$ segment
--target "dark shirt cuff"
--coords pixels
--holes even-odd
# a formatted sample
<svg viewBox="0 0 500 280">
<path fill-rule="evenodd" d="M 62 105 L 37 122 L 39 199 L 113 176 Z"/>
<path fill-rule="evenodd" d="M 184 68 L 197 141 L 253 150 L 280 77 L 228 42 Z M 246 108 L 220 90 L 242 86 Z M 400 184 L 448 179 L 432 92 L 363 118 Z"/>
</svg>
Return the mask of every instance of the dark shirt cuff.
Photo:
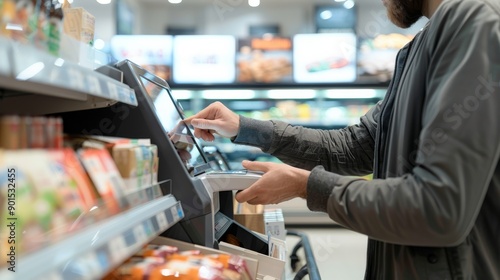
<svg viewBox="0 0 500 280">
<path fill-rule="evenodd" d="M 272 121 L 263 121 L 245 117 L 240 115 L 240 127 L 237 136 L 231 139 L 232 142 L 236 144 L 241 144 L 253 146 L 261 148 L 265 153 L 271 146 L 274 127 Z"/>
<path fill-rule="evenodd" d="M 316 166 L 311 172 L 307 184 L 307 205 L 310 210 L 313 211 L 327 212 L 328 202 L 333 190 L 337 176 L 331 176 L 335 174 L 325 171 L 324 166 Z"/>
</svg>

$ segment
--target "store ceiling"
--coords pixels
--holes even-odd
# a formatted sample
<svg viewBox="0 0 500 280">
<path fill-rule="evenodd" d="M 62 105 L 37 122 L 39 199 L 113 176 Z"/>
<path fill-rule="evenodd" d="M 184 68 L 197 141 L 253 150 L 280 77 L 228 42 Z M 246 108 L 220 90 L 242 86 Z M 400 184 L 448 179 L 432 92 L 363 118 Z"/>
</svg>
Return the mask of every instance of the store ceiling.
<svg viewBox="0 0 500 280">
<path fill-rule="evenodd" d="M 204 6 L 213 5 L 218 2 L 227 4 L 235 6 L 240 5 L 247 2 L 247 0 L 184 0 L 179 4 L 172 4 L 167 1 L 169 0 L 134 0 L 137 2 L 148 4 L 152 4 L 159 5 L 157 4 L 174 5 L 197 5 Z M 325 5 L 337 3 L 336 1 L 332 0 L 261 0 L 261 5 L 268 5 L 272 4 L 279 5 L 285 5 L 296 4 L 300 5 L 309 4 L 316 5 L 321 4 L 325 4 Z M 382 2 L 379 0 L 353 0 L 359 4 L 378 4 Z M 94 0 L 85 0 L 85 5 L 100 5 Z M 82 0 L 74 0 L 74 2 L 82 2 Z"/>
<path fill-rule="evenodd" d="M 307 3 L 315 5 L 318 4 L 333 4 L 338 2 L 331 0 L 261 0 L 261 4 L 273 4 L 282 5 L 299 4 L 303 4 Z M 184 4 L 195 5 L 212 5 L 218 1 L 229 4 L 234 3 L 234 5 L 238 5 L 242 3 L 248 2 L 245 0 L 183 0 L 180 5 Z M 169 3 L 168 4 L 168 0 L 138 0 L 141 2 L 153 4 L 167 4 L 174 5 Z M 381 3 L 381 0 L 354 0 L 356 3 L 365 4 Z"/>
</svg>

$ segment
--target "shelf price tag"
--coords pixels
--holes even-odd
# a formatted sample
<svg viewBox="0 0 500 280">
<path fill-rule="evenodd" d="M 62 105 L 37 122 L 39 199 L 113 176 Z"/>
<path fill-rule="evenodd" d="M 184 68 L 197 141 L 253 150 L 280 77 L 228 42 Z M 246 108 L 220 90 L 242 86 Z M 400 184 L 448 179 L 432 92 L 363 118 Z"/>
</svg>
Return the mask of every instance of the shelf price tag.
<svg viewBox="0 0 500 280">
<path fill-rule="evenodd" d="M 127 248 L 125 240 L 123 236 L 118 236 L 113 239 L 109 242 L 108 249 L 110 256 L 111 262 L 114 264 L 121 262 L 123 258 L 127 256 Z"/>
<path fill-rule="evenodd" d="M 184 213 L 180 204 L 179 203 L 176 207 L 179 219 L 185 218 L 184 217 Z"/>
<path fill-rule="evenodd" d="M 87 90 L 91 93 L 100 95 L 102 91 L 101 92 L 101 88 L 99 80 L 96 76 L 91 75 L 87 75 Z"/>
<path fill-rule="evenodd" d="M 137 101 L 135 99 L 135 93 L 131 90 L 127 88 L 123 87 L 119 87 L 119 90 L 120 100 L 126 103 L 134 105 L 137 105 Z"/>
<path fill-rule="evenodd" d="M 87 277 L 92 278 L 96 278 L 100 276 L 103 272 L 101 269 L 101 266 L 99 260 L 97 256 L 94 252 L 90 252 L 82 257 L 81 257 L 79 261 L 83 263 L 85 268 L 86 268 L 86 273 L 88 273 Z"/>
<path fill-rule="evenodd" d="M 118 88 L 117 87 L 114 83 L 108 82 L 107 81 L 108 94 L 109 98 L 113 99 L 114 100 L 119 100 Z"/>
<path fill-rule="evenodd" d="M 175 207 L 171 207 L 170 209 L 172 213 L 172 216 L 174 220 L 174 222 L 179 220 L 179 216 L 178 214 L 177 207 L 173 206 Z"/>
<path fill-rule="evenodd" d="M 9 61 L 9 53 L 10 45 L 8 41 L 6 39 L 0 38 L 0 61 Z M 11 71 L 10 67 L 10 63 L 0 63 L 0 74 L 7 75 L 9 75 Z"/>
<path fill-rule="evenodd" d="M 84 74 L 83 76 L 82 72 L 75 68 L 71 67 L 67 71 L 70 87 L 75 88 L 79 90 L 86 90 L 85 85 Z M 65 81 L 60 81 L 63 82 Z"/>
<path fill-rule="evenodd" d="M 136 240 L 136 242 L 141 244 L 147 241 L 148 238 L 145 230 L 142 224 L 138 225 L 133 229 L 133 230 Z"/>
<path fill-rule="evenodd" d="M 163 212 L 161 212 L 156 215 L 159 227 L 163 230 L 164 229 L 168 227 L 168 224 L 165 213 Z"/>
<path fill-rule="evenodd" d="M 70 79 L 71 78 L 67 77 L 65 72 L 59 67 L 52 67 L 51 72 L 50 70 L 49 82 L 53 83 L 57 83 L 61 81 L 66 81 Z"/>
</svg>

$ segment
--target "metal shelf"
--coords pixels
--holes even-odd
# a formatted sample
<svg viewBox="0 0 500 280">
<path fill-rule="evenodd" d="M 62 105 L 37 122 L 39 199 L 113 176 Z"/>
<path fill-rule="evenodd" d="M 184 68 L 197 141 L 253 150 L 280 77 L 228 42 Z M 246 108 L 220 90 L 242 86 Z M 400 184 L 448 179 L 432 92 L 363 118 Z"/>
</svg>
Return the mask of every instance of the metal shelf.
<svg viewBox="0 0 500 280">
<path fill-rule="evenodd" d="M 136 106 L 138 105 L 134 90 L 123 83 L 91 69 L 83 67 L 75 63 L 51 55 L 37 49 L 30 45 L 26 45 L 0 37 L 0 61 L 6 61 L 0 67 L 0 83 L 1 93 L 0 112 L 5 113 L 33 113 L 38 114 L 97 108 L 107 106 L 120 102 Z"/>
<path fill-rule="evenodd" d="M 100 279 L 110 270 L 120 264 L 135 253 L 143 246 L 183 218 L 184 214 L 180 203 L 171 195 L 167 195 L 126 211 L 94 224 L 76 233 L 57 243 L 29 254 L 20 256 L 15 273 L 3 268 L 0 274 L 0 279 L 4 280 L 25 279 Z"/>
</svg>

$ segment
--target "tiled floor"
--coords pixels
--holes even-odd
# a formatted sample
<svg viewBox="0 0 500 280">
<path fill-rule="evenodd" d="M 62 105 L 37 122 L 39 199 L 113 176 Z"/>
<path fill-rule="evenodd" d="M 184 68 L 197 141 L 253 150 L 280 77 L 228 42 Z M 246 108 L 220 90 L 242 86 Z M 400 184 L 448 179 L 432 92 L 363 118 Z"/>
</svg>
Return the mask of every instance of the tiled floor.
<svg viewBox="0 0 500 280">
<path fill-rule="evenodd" d="M 366 264 L 366 257 L 367 237 L 365 236 L 345 229 L 332 227 L 326 228 L 293 228 L 287 227 L 287 229 L 297 231 L 307 235 L 313 251 L 320 275 L 322 280 L 333 280 L 337 279 L 346 280 L 362 280 L 364 276 L 364 272 Z M 289 253 L 300 239 L 298 237 L 288 236 L 287 241 Z M 300 268 L 305 262 L 302 249 L 299 249 L 298 255 L 302 263 L 296 267 Z M 293 279 L 294 274 L 287 267 L 286 280 Z M 306 275 L 303 280 L 309 279 Z"/>
</svg>

